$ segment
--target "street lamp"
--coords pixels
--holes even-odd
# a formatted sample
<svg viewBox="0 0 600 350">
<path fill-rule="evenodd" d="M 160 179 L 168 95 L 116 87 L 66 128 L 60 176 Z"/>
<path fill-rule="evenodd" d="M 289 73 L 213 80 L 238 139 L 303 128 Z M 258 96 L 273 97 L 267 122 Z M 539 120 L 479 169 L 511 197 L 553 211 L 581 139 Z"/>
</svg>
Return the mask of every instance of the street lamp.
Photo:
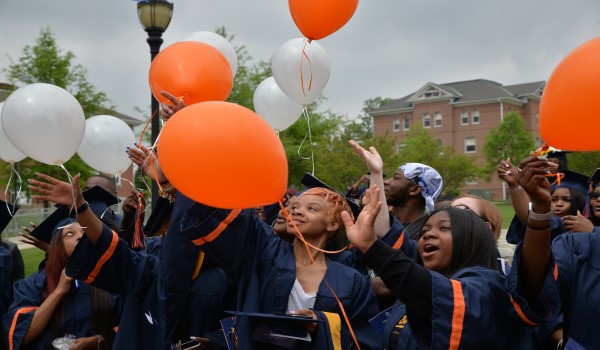
<svg viewBox="0 0 600 350">
<path fill-rule="evenodd" d="M 165 0 L 150 0 L 146 1 L 141 1 L 137 3 L 138 17 L 143 28 L 148 33 L 148 37 L 147 41 L 150 47 L 151 63 L 159 52 L 161 44 L 163 43 L 162 34 L 167 28 L 171 20 L 173 11 L 173 4 Z M 159 103 L 151 93 L 151 115 L 154 116 L 151 123 L 151 136 L 153 146 L 159 134 L 159 122 L 160 116 L 158 114 Z M 152 188 L 152 207 L 155 206 L 158 196 L 158 185 L 153 181 Z"/>
</svg>

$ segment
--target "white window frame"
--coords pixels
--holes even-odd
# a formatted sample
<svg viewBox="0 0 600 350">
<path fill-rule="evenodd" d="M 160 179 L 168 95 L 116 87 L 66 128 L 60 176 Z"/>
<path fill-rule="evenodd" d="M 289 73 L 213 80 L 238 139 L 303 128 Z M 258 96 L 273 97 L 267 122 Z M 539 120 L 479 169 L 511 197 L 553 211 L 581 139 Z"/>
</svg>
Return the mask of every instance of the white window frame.
<svg viewBox="0 0 600 350">
<path fill-rule="evenodd" d="M 431 128 L 431 117 L 428 113 L 423 116 L 423 127 L 426 128 Z"/>
<path fill-rule="evenodd" d="M 465 155 L 466 154 L 472 154 L 477 152 L 476 143 L 476 138 L 474 137 L 465 137 L 464 146 Z M 469 150 L 469 147 L 473 147 L 473 150 Z"/>
<path fill-rule="evenodd" d="M 461 114 L 460 119 L 461 117 L 461 125 L 468 125 L 469 123 L 468 112 L 466 111 L 462 111 Z"/>
<path fill-rule="evenodd" d="M 406 145 L 403 143 L 400 143 L 396 144 L 396 153 L 399 153 Z"/>
<path fill-rule="evenodd" d="M 442 112 L 436 112 L 434 119 L 434 127 L 438 128 L 443 126 L 443 117 L 441 113 Z M 438 122 L 439 120 L 439 124 Z"/>
<path fill-rule="evenodd" d="M 400 118 L 398 117 L 393 119 L 393 131 L 396 132 L 400 131 L 401 129 L 401 125 Z"/>
<path fill-rule="evenodd" d="M 472 110 L 472 116 L 471 121 L 473 125 L 477 125 L 480 124 L 480 115 L 478 110 L 477 109 L 473 109 L 475 110 Z"/>
<path fill-rule="evenodd" d="M 410 130 L 410 120 L 408 116 L 405 116 L 403 120 L 403 130 L 406 131 Z"/>
</svg>

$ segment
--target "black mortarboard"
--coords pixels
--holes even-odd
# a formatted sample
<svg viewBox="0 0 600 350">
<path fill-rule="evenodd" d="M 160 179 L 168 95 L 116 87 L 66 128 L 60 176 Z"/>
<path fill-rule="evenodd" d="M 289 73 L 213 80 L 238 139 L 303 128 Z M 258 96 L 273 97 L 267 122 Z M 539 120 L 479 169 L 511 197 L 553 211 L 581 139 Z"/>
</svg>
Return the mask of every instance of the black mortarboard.
<svg viewBox="0 0 600 350">
<path fill-rule="evenodd" d="M 301 181 L 302 184 L 309 188 L 313 188 L 318 187 L 325 188 L 335 192 L 339 194 L 345 198 L 352 211 L 354 218 L 357 218 L 361 211 L 360 206 L 351 199 L 336 191 L 322 181 L 311 174 L 307 172 L 303 177 Z"/>
<path fill-rule="evenodd" d="M 600 168 L 597 168 L 593 175 L 589 178 L 589 187 L 588 187 L 590 192 L 594 190 L 599 184 L 600 186 Z"/>
<path fill-rule="evenodd" d="M 82 192 L 83 197 L 87 201 L 92 212 L 108 226 L 112 229 L 117 230 L 118 227 L 116 214 L 109 208 L 119 202 L 118 197 L 100 185 L 97 185 Z"/>
<path fill-rule="evenodd" d="M 97 185 L 82 192 L 83 197 L 88 203 L 91 209 L 97 216 L 101 216 L 107 209 L 113 205 L 117 204 L 119 201 L 117 196 L 110 192 L 100 185 Z"/>
<path fill-rule="evenodd" d="M 549 150 L 546 155 L 547 158 L 557 158 L 559 161 L 559 172 L 568 168 L 567 158 L 566 154 L 571 152 L 567 151 L 564 151 L 550 147 Z"/>
<path fill-rule="evenodd" d="M 551 189 L 553 192 L 556 188 L 561 187 L 573 189 L 581 192 L 582 194 L 587 195 L 588 191 L 588 185 L 589 177 L 585 175 L 572 171 L 565 169 L 558 172 L 565 175 L 560 180 L 560 185 L 556 176 L 548 178 L 551 183 Z"/>
<path fill-rule="evenodd" d="M 50 214 L 47 218 L 37 225 L 37 227 L 31 231 L 31 235 L 40 240 L 45 242 L 49 244 L 52 236 L 60 231 L 59 229 L 77 221 L 70 215 L 70 208 L 66 206 L 58 206 L 55 211 Z"/>
<path fill-rule="evenodd" d="M 0 200 L 0 232 L 2 232 L 8 225 L 13 218 L 16 212 L 18 211 L 19 207 L 11 204 L 4 201 Z"/>
<path fill-rule="evenodd" d="M 149 237 L 166 232 L 167 226 L 165 222 L 170 219 L 171 214 L 173 210 L 174 204 L 167 199 L 159 196 L 153 209 L 144 227 L 144 234 Z"/>
<path fill-rule="evenodd" d="M 309 323 L 323 323 L 323 320 L 316 320 L 309 316 L 284 314 L 245 312 L 227 311 L 225 312 L 235 316 L 237 323 L 242 319 L 239 318 L 245 318 L 252 330 L 251 339 L 238 339 L 239 342 L 247 343 L 251 340 L 275 345 L 281 348 L 291 349 L 295 348 L 296 342 L 303 339 L 310 342 L 310 337 L 305 325 Z M 224 332 L 227 333 L 224 328 Z"/>
</svg>

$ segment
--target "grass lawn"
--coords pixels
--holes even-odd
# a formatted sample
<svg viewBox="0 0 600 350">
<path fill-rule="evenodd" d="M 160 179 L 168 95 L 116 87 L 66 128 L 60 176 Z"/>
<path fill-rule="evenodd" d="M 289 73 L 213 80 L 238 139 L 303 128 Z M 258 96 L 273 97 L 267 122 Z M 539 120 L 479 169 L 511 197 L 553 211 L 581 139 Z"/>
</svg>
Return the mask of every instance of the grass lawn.
<svg viewBox="0 0 600 350">
<path fill-rule="evenodd" d="M 26 249 L 20 249 L 24 261 L 25 269 L 25 275 L 26 277 L 38 270 L 39 263 L 45 258 L 45 252 L 39 249 L 35 248 L 30 248 Z"/>
<path fill-rule="evenodd" d="M 493 203 L 499 208 L 503 221 L 502 228 L 507 230 L 509 226 L 512 219 L 514 215 L 514 210 L 511 203 L 508 201 L 499 201 Z"/>
</svg>

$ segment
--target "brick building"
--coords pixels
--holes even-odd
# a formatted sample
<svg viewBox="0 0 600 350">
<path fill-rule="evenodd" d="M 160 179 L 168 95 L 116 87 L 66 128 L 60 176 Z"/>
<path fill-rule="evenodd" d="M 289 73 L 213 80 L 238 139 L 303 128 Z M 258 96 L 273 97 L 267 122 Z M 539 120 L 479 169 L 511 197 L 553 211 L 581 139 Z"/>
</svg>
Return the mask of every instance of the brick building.
<svg viewBox="0 0 600 350">
<path fill-rule="evenodd" d="M 476 157 L 476 161 L 482 165 L 485 161 L 483 148 L 488 132 L 502 121 L 504 115 L 514 110 L 524 118 L 526 130 L 533 134 L 538 145 L 541 143 L 537 127 L 539 107 L 545 82 L 541 81 L 507 86 L 483 79 L 442 84 L 428 83 L 415 92 L 391 102 L 371 111 L 375 136 L 382 136 L 387 132 L 396 137 L 398 150 L 402 147 L 405 132 L 417 123 L 430 130 L 443 146 L 452 146 L 458 154 L 470 154 Z M 460 192 L 477 194 L 490 199 L 504 199 L 503 182 L 494 177 L 490 183 L 480 179 L 465 184 Z"/>
</svg>

